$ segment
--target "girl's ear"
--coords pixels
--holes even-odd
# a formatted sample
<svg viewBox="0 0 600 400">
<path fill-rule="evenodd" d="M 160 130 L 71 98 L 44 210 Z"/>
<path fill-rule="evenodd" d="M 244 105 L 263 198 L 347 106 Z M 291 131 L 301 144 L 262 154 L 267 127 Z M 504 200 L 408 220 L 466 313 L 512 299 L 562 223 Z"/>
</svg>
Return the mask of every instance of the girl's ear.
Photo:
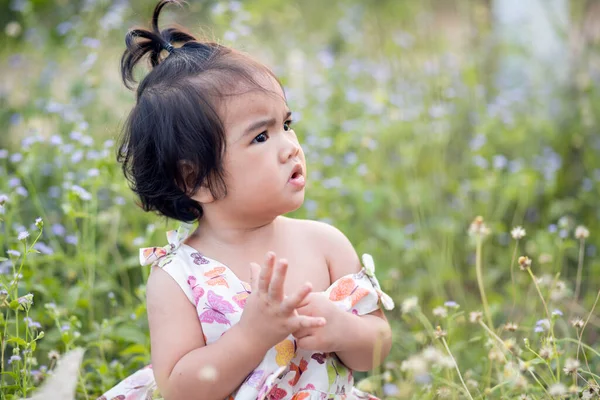
<svg viewBox="0 0 600 400">
<path fill-rule="evenodd" d="M 215 199 L 210 190 L 204 185 L 203 185 L 196 191 L 197 192 L 190 197 L 195 200 L 199 203 L 202 204 L 206 204 L 211 203 L 215 201 Z"/>
<path fill-rule="evenodd" d="M 190 188 L 193 188 L 196 179 L 197 169 L 188 160 L 183 160 L 179 162 L 181 174 L 185 183 L 185 187 L 181 189 L 187 192 L 190 197 L 201 204 L 206 204 L 211 203 L 215 201 L 215 199 L 209 188 L 203 183 L 197 191 L 193 194 L 190 192 Z"/>
</svg>

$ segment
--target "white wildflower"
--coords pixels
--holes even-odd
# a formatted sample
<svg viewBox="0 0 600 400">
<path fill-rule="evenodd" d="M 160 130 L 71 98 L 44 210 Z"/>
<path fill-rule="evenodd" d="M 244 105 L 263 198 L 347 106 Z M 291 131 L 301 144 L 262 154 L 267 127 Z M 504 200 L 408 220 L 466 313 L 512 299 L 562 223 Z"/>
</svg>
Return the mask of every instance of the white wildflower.
<svg viewBox="0 0 600 400">
<path fill-rule="evenodd" d="M 574 375 L 577 371 L 580 366 L 580 362 L 576 359 L 571 358 L 567 358 L 564 369 L 563 369 L 566 374 L 570 375 Z"/>
<path fill-rule="evenodd" d="M 498 349 L 496 347 L 492 347 L 494 348 L 491 348 L 488 354 L 488 357 L 490 361 L 495 362 L 501 362 L 505 360 L 504 354 Z"/>
<path fill-rule="evenodd" d="M 444 330 L 438 325 L 436 328 L 435 332 L 434 330 L 434 335 L 437 339 L 442 338 L 447 336 L 447 332 Z"/>
<path fill-rule="evenodd" d="M 555 383 L 548 388 L 548 393 L 552 396 L 562 396 L 566 394 L 567 390 L 565 386 L 561 383 Z"/>
<path fill-rule="evenodd" d="M 528 258 L 530 257 L 525 256 L 521 256 L 520 258 L 519 256 L 518 263 L 519 265 L 521 270 L 525 270 L 529 269 L 532 263 L 531 259 Z"/>
<path fill-rule="evenodd" d="M 446 318 L 448 314 L 446 308 L 442 306 L 437 306 L 439 307 L 434 308 L 432 312 L 433 312 L 433 315 L 442 318 Z"/>
<path fill-rule="evenodd" d="M 29 233 L 27 231 L 23 231 L 18 234 L 18 239 L 19 241 L 23 241 L 27 239 L 29 237 Z"/>
<path fill-rule="evenodd" d="M 516 388 L 521 389 L 526 389 L 528 386 L 528 382 L 526 378 L 523 375 L 519 374 L 514 380 L 514 384 Z"/>
<path fill-rule="evenodd" d="M 406 360 L 401 363 L 400 370 L 403 371 L 408 371 L 414 373 L 414 374 L 425 373 L 427 372 L 427 363 L 425 359 L 420 355 L 412 355 Z"/>
<path fill-rule="evenodd" d="M 568 296 L 568 289 L 566 283 L 563 281 L 557 281 L 554 286 L 550 291 L 549 295 L 551 300 L 556 302 L 561 300 Z"/>
<path fill-rule="evenodd" d="M 554 354 L 553 349 L 551 346 L 544 346 L 540 349 L 539 353 L 540 357 L 547 360 L 551 358 L 552 358 L 553 354 Z"/>
<path fill-rule="evenodd" d="M 577 329 L 579 329 L 583 328 L 584 324 L 584 321 L 580 318 L 578 317 L 570 321 L 571 325 Z"/>
<path fill-rule="evenodd" d="M 474 389 L 478 388 L 479 384 L 476 380 L 472 379 L 468 379 L 466 382 L 466 385 L 471 388 Z"/>
<path fill-rule="evenodd" d="M 577 227 L 575 231 L 575 238 L 580 239 L 586 239 L 588 238 L 590 233 L 588 229 L 584 226 L 581 225 Z"/>
<path fill-rule="evenodd" d="M 511 322 L 507 322 L 504 327 L 507 331 L 509 331 L 513 332 L 517 330 L 518 329 L 518 325 L 515 323 Z"/>
<path fill-rule="evenodd" d="M 470 314 L 469 319 L 471 323 L 477 323 L 480 321 L 481 321 L 483 315 L 482 312 L 478 311 L 473 311 L 475 312 L 470 312 Z"/>
<path fill-rule="evenodd" d="M 513 238 L 514 239 L 518 240 L 523 238 L 524 236 L 525 238 L 526 233 L 525 229 L 520 226 L 517 226 L 511 230 L 511 235 Z"/>
<path fill-rule="evenodd" d="M 598 399 L 600 396 L 600 387 L 592 385 L 589 386 L 589 387 L 584 390 L 581 394 L 581 398 L 584 400 Z"/>
<path fill-rule="evenodd" d="M 484 222 L 483 217 L 479 216 L 474 219 L 474 220 L 471 224 L 468 231 L 469 235 L 474 236 L 479 236 L 477 235 L 484 237 L 490 234 L 490 229 L 486 226 Z"/>
<path fill-rule="evenodd" d="M 418 298 L 413 296 L 406 299 L 402 302 L 401 307 L 402 313 L 407 314 L 413 311 L 417 308 L 418 304 Z"/>
<path fill-rule="evenodd" d="M 444 386 L 437 389 L 436 394 L 438 398 L 443 399 L 450 398 L 452 395 L 452 390 L 448 387 Z"/>
</svg>

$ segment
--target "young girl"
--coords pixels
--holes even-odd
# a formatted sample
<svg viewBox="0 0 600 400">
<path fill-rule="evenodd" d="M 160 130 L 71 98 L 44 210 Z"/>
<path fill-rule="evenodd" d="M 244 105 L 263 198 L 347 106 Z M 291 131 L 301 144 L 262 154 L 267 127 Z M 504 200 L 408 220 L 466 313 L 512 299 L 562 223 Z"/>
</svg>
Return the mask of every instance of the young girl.
<svg viewBox="0 0 600 400">
<path fill-rule="evenodd" d="M 153 268 L 147 284 L 147 305 L 151 342 L 152 365 L 138 371 L 107 392 L 101 399 L 150 399 L 156 388 L 166 400 L 215 399 L 373 399 L 353 387 L 352 370 L 368 371 L 383 361 L 391 348 L 391 331 L 380 305 L 391 310 L 393 303 L 379 288 L 371 256 L 363 255 L 363 266 L 348 239 L 337 229 L 324 223 L 283 217 L 303 204 L 307 172 L 304 154 L 291 127 L 291 116 L 281 84 L 268 68 L 242 53 L 218 44 L 203 42 L 176 28 L 158 30 L 158 17 L 163 6 L 174 1 L 161 0 L 155 8 L 151 30 L 135 29 L 126 35 L 127 48 L 121 62 L 124 84 L 132 88 L 134 65 L 148 53 L 153 69 L 137 86 L 137 102 L 128 119 L 119 157 L 125 174 L 145 209 L 183 222 L 178 231 L 167 232 L 168 246 L 140 249 L 141 264 Z"/>
</svg>

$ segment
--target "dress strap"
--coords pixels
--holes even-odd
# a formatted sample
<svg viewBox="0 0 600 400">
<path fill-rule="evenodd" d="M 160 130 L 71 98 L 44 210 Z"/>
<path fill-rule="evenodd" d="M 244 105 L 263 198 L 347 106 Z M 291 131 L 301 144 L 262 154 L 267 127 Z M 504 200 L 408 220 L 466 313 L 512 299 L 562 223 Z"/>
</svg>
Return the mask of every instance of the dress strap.
<svg viewBox="0 0 600 400">
<path fill-rule="evenodd" d="M 139 260 L 141 266 L 145 266 L 152 265 L 161 259 L 177 250 L 188 236 L 193 225 L 188 223 L 181 223 L 177 229 L 169 231 L 166 233 L 168 244 L 163 247 L 157 247 L 139 248 Z"/>
<path fill-rule="evenodd" d="M 362 255 L 362 260 L 364 268 L 366 275 L 371 282 L 376 291 L 381 302 L 383 306 L 386 310 L 392 310 L 395 306 L 393 299 L 389 295 L 382 291 L 381 287 L 375 275 L 375 267 L 373 257 L 369 254 L 366 253 Z"/>
</svg>

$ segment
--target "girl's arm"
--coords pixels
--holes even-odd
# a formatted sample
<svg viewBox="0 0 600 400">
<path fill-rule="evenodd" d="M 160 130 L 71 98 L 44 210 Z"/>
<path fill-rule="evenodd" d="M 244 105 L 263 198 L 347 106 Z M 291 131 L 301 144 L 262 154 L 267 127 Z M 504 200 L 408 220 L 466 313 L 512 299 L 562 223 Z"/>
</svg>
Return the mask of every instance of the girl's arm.
<svg viewBox="0 0 600 400">
<path fill-rule="evenodd" d="M 345 312 L 339 319 L 343 321 L 344 331 L 352 333 L 347 335 L 341 335 L 341 340 L 337 344 L 339 349 L 335 352 L 345 365 L 352 369 L 359 371 L 368 371 L 383 363 L 391 349 L 392 339 L 391 329 L 383 311 L 377 310 L 369 314 L 360 316 Z M 331 283 L 348 274 L 357 273 L 362 268 L 360 260 L 352 244 L 342 232 L 333 226 L 320 222 L 321 228 L 320 242 L 328 263 Z"/>
<path fill-rule="evenodd" d="M 350 313 L 345 313 L 345 317 L 346 321 L 344 325 L 351 334 L 345 336 L 345 340 L 341 341 L 339 346 L 341 350 L 336 351 L 337 355 L 346 366 L 357 371 L 369 371 L 382 364 L 389 353 L 391 349 L 391 329 L 384 314 L 380 309 L 375 312 L 361 316 L 354 315 Z"/>
<path fill-rule="evenodd" d="M 210 346 L 206 346 L 196 309 L 191 303 L 171 276 L 158 267 L 154 267 L 148 281 L 147 290 L 147 302 L 149 326 L 151 334 L 152 362 L 155 378 L 162 395 L 166 400 L 217 399 L 222 400 L 236 390 L 247 376 L 262 360 L 268 349 L 259 342 L 251 343 L 240 329 L 239 324 L 232 327 L 218 340 Z"/>
</svg>

